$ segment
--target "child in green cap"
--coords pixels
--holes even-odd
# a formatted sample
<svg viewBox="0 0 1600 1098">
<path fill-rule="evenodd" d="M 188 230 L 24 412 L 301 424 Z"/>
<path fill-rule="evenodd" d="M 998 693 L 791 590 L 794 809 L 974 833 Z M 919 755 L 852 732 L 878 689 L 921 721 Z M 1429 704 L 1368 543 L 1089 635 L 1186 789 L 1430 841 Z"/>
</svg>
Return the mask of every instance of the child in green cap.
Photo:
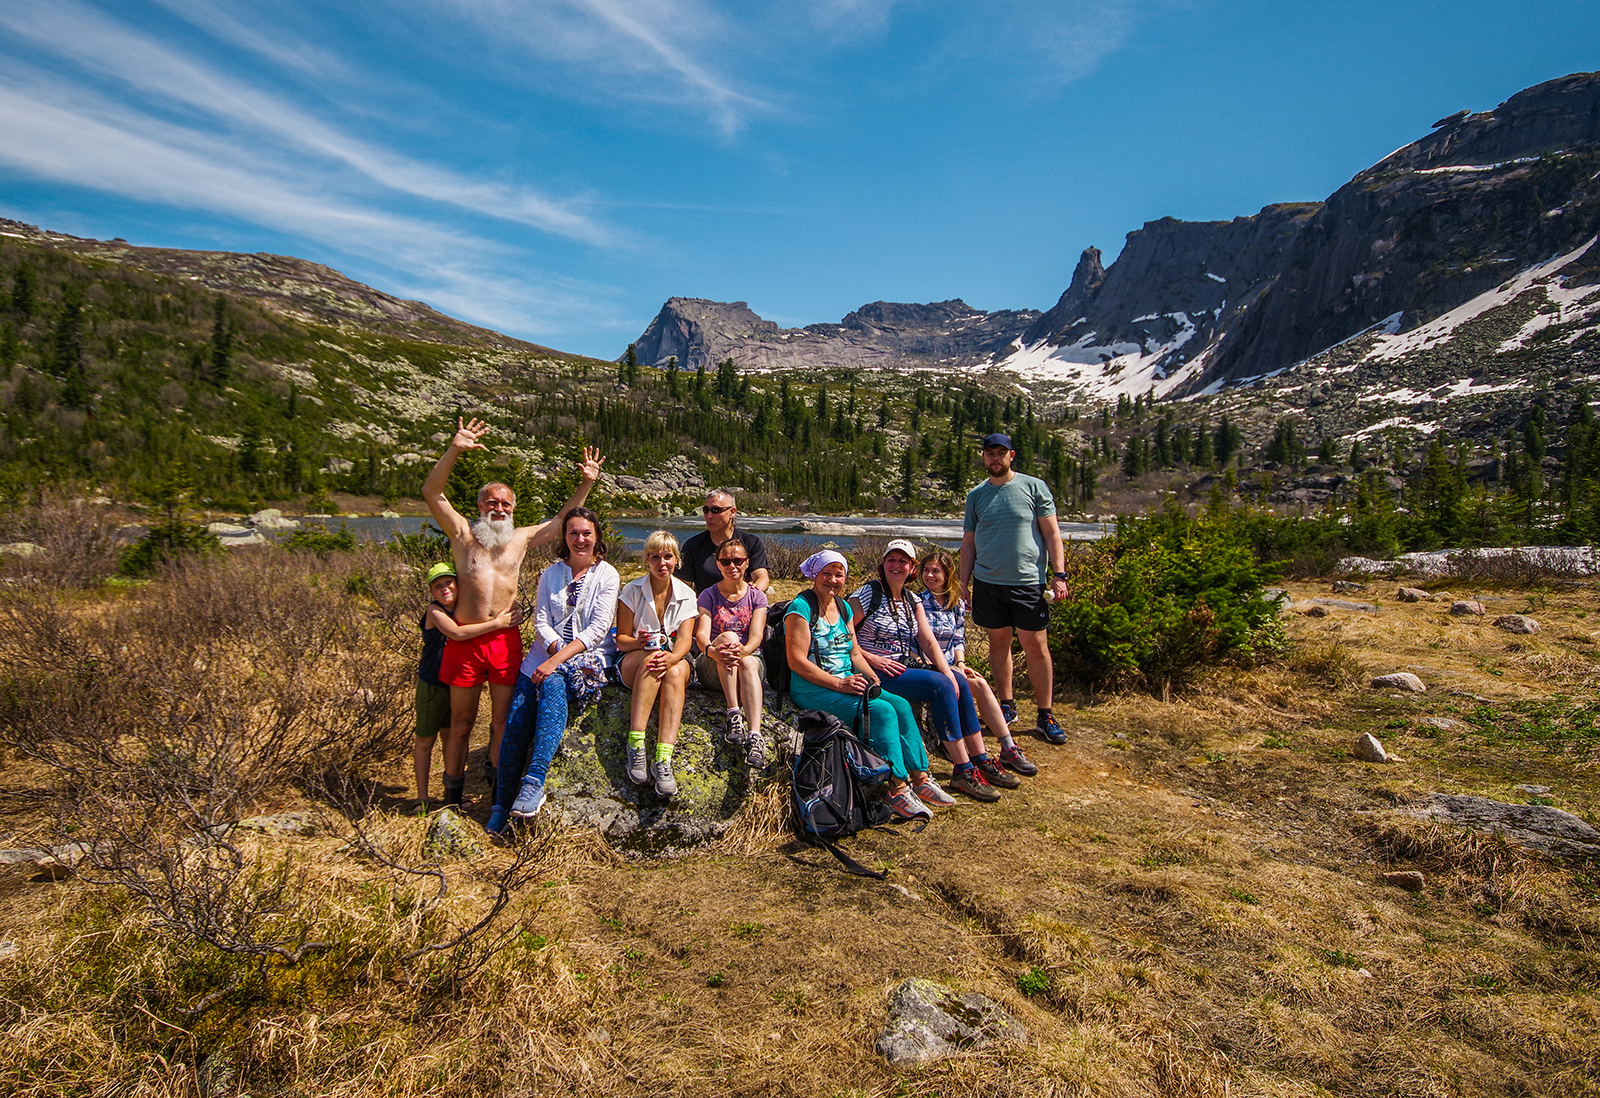
<svg viewBox="0 0 1600 1098">
<path fill-rule="evenodd" d="M 440 681 L 440 666 L 446 639 L 467 640 L 492 631 L 520 625 L 522 614 L 516 604 L 489 621 L 467 625 L 458 625 L 453 616 L 457 598 L 457 579 L 453 564 L 441 562 L 430 567 L 425 576 L 431 600 L 420 622 L 422 645 L 416 684 L 416 726 L 413 756 L 418 798 L 425 808 L 427 802 L 432 754 L 439 730 L 449 727 L 451 716 L 451 689 Z M 462 802 L 464 777 L 452 780 L 446 775 L 443 804 L 459 806 Z"/>
</svg>

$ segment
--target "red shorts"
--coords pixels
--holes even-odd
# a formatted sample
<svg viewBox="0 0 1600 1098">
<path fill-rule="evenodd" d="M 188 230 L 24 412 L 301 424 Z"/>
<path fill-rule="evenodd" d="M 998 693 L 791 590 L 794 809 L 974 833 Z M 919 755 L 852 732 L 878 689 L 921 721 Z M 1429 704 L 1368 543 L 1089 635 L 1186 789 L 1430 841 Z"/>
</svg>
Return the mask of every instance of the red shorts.
<svg viewBox="0 0 1600 1098">
<path fill-rule="evenodd" d="M 498 685 L 511 685 L 515 683 L 523 657 L 523 646 L 519 628 L 510 627 L 464 641 L 446 640 L 438 680 L 449 687 L 477 687 L 485 682 Z"/>
</svg>

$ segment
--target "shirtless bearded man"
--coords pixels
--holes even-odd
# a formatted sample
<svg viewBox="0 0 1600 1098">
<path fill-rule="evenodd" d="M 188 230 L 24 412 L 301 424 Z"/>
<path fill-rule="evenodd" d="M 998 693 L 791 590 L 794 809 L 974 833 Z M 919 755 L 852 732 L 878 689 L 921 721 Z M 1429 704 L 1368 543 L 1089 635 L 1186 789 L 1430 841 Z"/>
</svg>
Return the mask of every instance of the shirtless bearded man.
<svg viewBox="0 0 1600 1098">
<path fill-rule="evenodd" d="M 508 485 L 497 482 L 486 483 L 478 493 L 479 520 L 470 522 L 453 508 L 445 494 L 448 478 L 461 452 L 488 449 L 479 440 L 490 428 L 478 419 L 463 423 L 459 418 L 457 433 L 423 484 L 423 497 L 433 517 L 450 538 L 459 583 L 455 619 L 461 625 L 489 621 L 515 602 L 521 564 L 528 549 L 555 540 L 561 530 L 561 515 L 584 502 L 605 461 L 596 448 L 584 447 L 580 486 L 556 516 L 536 526 L 515 527 L 512 520 L 516 496 Z M 482 635 L 470 641 L 447 641 L 439 679 L 451 687 L 451 723 L 442 746 L 446 803 L 460 804 L 471 731 L 477 718 L 483 684 L 489 684 L 492 734 L 488 759 L 496 760 L 523 652 L 519 629 L 511 627 Z M 491 768 L 490 789 L 495 787 Z"/>
</svg>

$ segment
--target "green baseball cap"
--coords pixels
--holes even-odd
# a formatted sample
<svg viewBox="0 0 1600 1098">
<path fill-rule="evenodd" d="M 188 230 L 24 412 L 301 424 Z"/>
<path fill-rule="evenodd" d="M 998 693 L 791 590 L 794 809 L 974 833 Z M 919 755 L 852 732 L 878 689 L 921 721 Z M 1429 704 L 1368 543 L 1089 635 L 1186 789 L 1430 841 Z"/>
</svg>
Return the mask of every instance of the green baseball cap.
<svg viewBox="0 0 1600 1098">
<path fill-rule="evenodd" d="M 456 571 L 452 563 L 446 562 L 438 562 L 431 566 L 426 573 L 425 582 L 429 587 L 436 579 L 447 576 L 454 578 L 456 575 Z"/>
</svg>

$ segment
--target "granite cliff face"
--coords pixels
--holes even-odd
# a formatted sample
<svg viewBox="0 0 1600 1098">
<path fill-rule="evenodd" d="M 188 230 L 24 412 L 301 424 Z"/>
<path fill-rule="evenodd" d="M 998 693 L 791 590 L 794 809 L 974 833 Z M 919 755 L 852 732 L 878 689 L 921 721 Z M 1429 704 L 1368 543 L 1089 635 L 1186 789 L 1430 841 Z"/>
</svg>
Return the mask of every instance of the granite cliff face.
<svg viewBox="0 0 1600 1098">
<path fill-rule="evenodd" d="M 723 303 L 691 298 L 670 298 L 636 342 L 637 357 L 648 365 L 663 366 L 675 356 L 680 369 L 696 369 L 732 357 L 742 370 L 759 371 L 805 368 L 888 369 L 964 368 L 985 362 L 1000 353 L 1041 316 L 1037 311 L 982 312 L 959 300 L 925 304 L 874 302 L 851 312 L 838 323 L 787 329 L 760 317 L 745 302 Z"/>
<path fill-rule="evenodd" d="M 1024 384 L 1054 383 L 1060 395 L 1105 399 L 1123 393 L 1182 398 L 1281 371 L 1365 332 L 1403 333 L 1414 330 L 1547 260 L 1582 248 L 1600 229 L 1600 74 L 1575 74 L 1526 89 L 1488 113 L 1461 112 L 1441 120 L 1435 131 L 1362 172 L 1322 203 L 1269 206 L 1258 214 L 1229 222 L 1189 223 L 1164 218 L 1130 234 L 1121 256 L 1101 276 L 1098 250 L 1087 250 L 1062 300 L 1023 335 L 1023 346 L 1000 364 Z M 1563 286 L 1600 274 L 1599 246 L 1565 264 Z"/>
</svg>

